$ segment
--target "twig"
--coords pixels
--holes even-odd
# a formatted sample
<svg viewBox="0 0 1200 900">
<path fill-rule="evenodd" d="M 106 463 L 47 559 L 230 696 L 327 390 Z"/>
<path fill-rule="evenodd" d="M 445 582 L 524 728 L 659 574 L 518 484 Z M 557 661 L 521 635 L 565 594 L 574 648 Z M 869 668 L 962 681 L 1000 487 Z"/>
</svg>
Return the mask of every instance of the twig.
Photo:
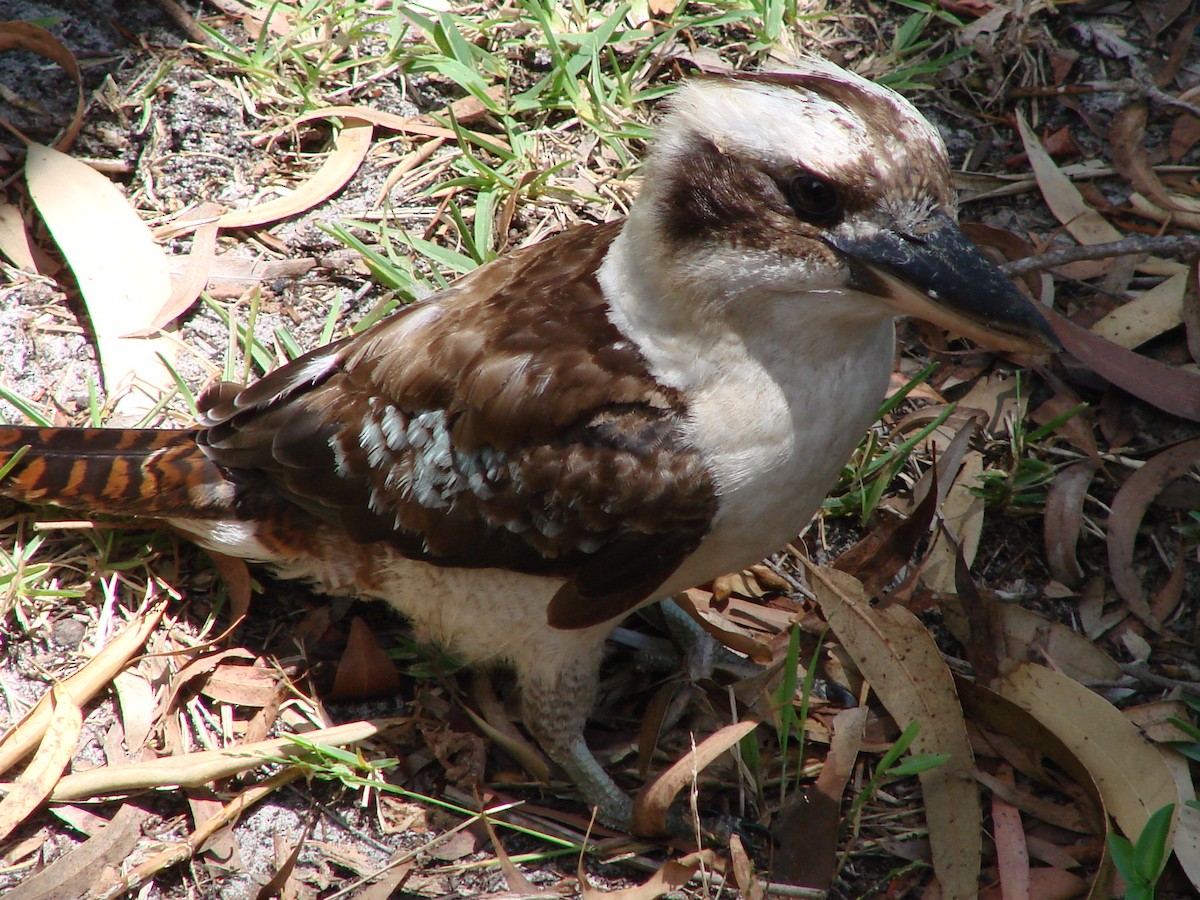
<svg viewBox="0 0 1200 900">
<path fill-rule="evenodd" d="M 222 827 L 238 820 L 246 809 L 268 796 L 282 786 L 303 777 L 305 773 L 301 767 L 293 766 L 283 770 L 264 781 L 245 790 L 228 803 L 215 815 L 198 826 L 185 840 L 173 843 L 138 866 L 118 883 L 100 895 L 100 900 L 107 900 L 122 896 L 136 889 L 164 870 L 194 857 L 200 850 L 206 841 Z"/>
<path fill-rule="evenodd" d="M 1067 85 L 1021 88 L 1010 91 L 1010 97 L 1046 97 L 1100 93 L 1118 93 L 1147 98 L 1159 105 L 1178 108 L 1200 118 L 1200 109 L 1197 105 L 1173 96 L 1160 89 L 1150 81 L 1145 82 L 1135 77 L 1116 81 L 1094 82 L 1076 85 Z"/>
<path fill-rule="evenodd" d="M 1200 693 L 1200 682 L 1174 679 L 1159 675 L 1151 671 L 1147 665 L 1141 662 L 1120 664 L 1125 674 L 1133 677 L 1146 684 L 1159 688 L 1170 690 L 1181 688 L 1185 691 L 1194 694 Z"/>
<path fill-rule="evenodd" d="M 192 15 L 175 0 L 155 0 L 156 5 L 178 26 L 183 30 L 192 41 L 207 46 L 214 46 L 212 39 L 201 29 Z"/>
<path fill-rule="evenodd" d="M 1118 241 L 1059 249 L 1003 264 L 999 267 L 1009 276 L 1015 276 L 1056 267 L 1074 262 L 1147 253 L 1161 255 L 1200 253 L 1200 235 L 1181 235 L 1177 236 L 1135 236 Z"/>
</svg>

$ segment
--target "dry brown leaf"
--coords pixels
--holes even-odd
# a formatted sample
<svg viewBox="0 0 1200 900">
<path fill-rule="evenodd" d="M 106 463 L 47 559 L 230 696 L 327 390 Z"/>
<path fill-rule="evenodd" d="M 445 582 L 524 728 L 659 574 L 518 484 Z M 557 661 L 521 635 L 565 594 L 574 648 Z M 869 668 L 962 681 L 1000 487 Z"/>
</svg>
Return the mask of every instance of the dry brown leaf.
<svg viewBox="0 0 1200 900">
<path fill-rule="evenodd" d="M 350 632 L 345 649 L 338 663 L 330 699 L 343 700 L 360 700 L 386 696 L 394 696 L 400 689 L 400 676 L 394 660 L 383 650 L 371 628 L 359 616 L 353 616 L 351 622 Z"/>
<path fill-rule="evenodd" d="M 776 880 L 827 891 L 837 871 L 837 848 L 839 836 L 841 799 L 856 765 L 864 734 L 868 711 L 864 705 L 840 711 L 832 721 L 830 746 L 815 784 L 808 791 L 790 793 L 775 820 L 773 830 L 778 844 L 774 858 L 773 875 Z"/>
<path fill-rule="evenodd" d="M 98 874 L 104 867 L 126 859 L 142 836 L 142 825 L 151 815 L 132 804 L 124 804 L 117 811 L 110 822 L 99 832 L 40 871 L 23 878 L 5 893 L 6 900 L 59 900 L 87 895 L 94 897 Z"/>
<path fill-rule="evenodd" d="M 209 677 L 204 680 L 199 692 L 215 700 L 246 708 L 263 708 L 271 703 L 281 688 L 284 680 L 282 674 L 276 669 L 261 665 L 233 665 L 223 664 L 217 666 Z"/>
<path fill-rule="evenodd" d="M 1159 752 L 1107 701 L 1070 678 L 1039 665 L 1025 663 L 997 680 L 993 687 L 1001 696 L 1027 712 L 1059 739 L 1065 748 L 1079 760 L 1093 780 L 1107 810 L 1127 837 L 1135 841 L 1151 815 L 1167 803 L 1180 804 L 1178 789 Z"/>
<path fill-rule="evenodd" d="M 1148 116 L 1148 104 L 1144 100 L 1131 103 L 1114 113 L 1109 135 L 1110 155 L 1117 170 L 1136 190 L 1147 195 L 1156 204 L 1166 210 L 1178 209 L 1155 172 L 1148 156 L 1146 144 L 1146 127 Z"/>
<path fill-rule="evenodd" d="M 1149 30 L 1151 37 L 1156 40 L 1165 28 L 1181 16 L 1191 5 L 1191 0 L 1135 0 L 1134 4 Z"/>
<path fill-rule="evenodd" d="M 132 671 L 124 671 L 116 675 L 113 681 L 121 713 L 121 721 L 128 753 L 135 757 L 140 754 L 155 724 L 155 716 L 154 689 L 142 675 Z"/>
<path fill-rule="evenodd" d="M 1200 462 L 1200 439 L 1193 439 L 1159 453 L 1131 476 L 1117 493 L 1112 502 L 1107 541 L 1108 555 L 1114 585 L 1131 610 L 1141 621 L 1155 628 L 1159 627 L 1147 601 L 1141 578 L 1133 567 L 1134 545 L 1146 508 L 1168 483 L 1185 474 Z"/>
<path fill-rule="evenodd" d="M 981 410 L 986 416 L 984 431 L 993 438 L 1008 433 L 1010 420 L 1015 417 L 1019 420 L 1022 416 L 1022 410 L 1028 399 L 1020 397 L 1020 384 L 1015 378 L 1002 376 L 996 372 L 978 379 L 957 403 L 960 410 L 975 409 Z"/>
<path fill-rule="evenodd" d="M 667 816 L 671 804 L 680 791 L 691 784 L 695 776 L 757 727 L 759 721 L 752 719 L 725 726 L 706 738 L 649 784 L 644 787 L 635 799 L 632 820 L 632 830 L 638 835 L 653 836 L 666 834 Z"/>
<path fill-rule="evenodd" d="M 547 782 L 551 776 L 550 766 L 546 758 L 538 748 L 521 734 L 509 717 L 496 696 L 490 678 L 484 673 L 477 673 L 472 680 L 472 696 L 483 715 L 478 715 L 469 707 L 463 706 L 464 710 L 486 736 L 508 754 L 536 781 Z"/>
<path fill-rule="evenodd" d="M 530 896 L 537 896 L 551 894 L 550 890 L 545 888 L 539 889 L 531 882 L 511 859 L 497 835 L 492 820 L 489 816 L 483 816 L 482 820 L 504 876 L 509 890 Z"/>
<path fill-rule="evenodd" d="M 361 106 L 334 106 L 312 110 L 302 114 L 292 121 L 292 127 L 316 119 L 334 117 L 359 120 L 394 131 L 456 141 L 459 136 L 454 130 L 438 124 L 432 115 L 405 117 Z M 442 115 L 453 117 L 460 125 L 467 123 L 486 114 L 488 110 L 477 97 L 467 96 L 451 103 Z M 487 89 L 487 93 L 496 102 L 502 98 L 505 90 L 502 85 Z M 503 137 L 493 135 L 487 138 L 498 146 L 508 148 L 508 143 Z"/>
<path fill-rule="evenodd" d="M 667 861 L 649 880 L 640 885 L 612 891 L 601 890 L 591 884 L 584 869 L 582 856 L 577 870 L 582 900 L 654 900 L 669 892 L 683 887 L 702 869 L 712 871 L 719 861 L 714 851 L 710 849 L 703 849 L 686 855 L 676 860 Z"/>
<path fill-rule="evenodd" d="M 928 531 L 939 501 L 938 491 L 926 489 L 925 496 L 907 519 L 893 519 L 876 528 L 833 561 L 834 568 L 852 575 L 862 582 L 865 595 L 874 597 L 895 578 L 899 572 L 911 559 L 918 542 Z M 937 470 L 936 466 L 928 471 L 936 478 Z M 938 460 L 946 459 L 945 454 Z"/>
<path fill-rule="evenodd" d="M 1176 784 L 1183 805 L 1179 807 L 1174 841 L 1172 850 L 1195 890 L 1200 891 L 1200 809 L 1187 804 L 1197 798 L 1192 778 L 1190 761 L 1179 752 L 1169 747 L 1158 746 L 1159 751 Z"/>
<path fill-rule="evenodd" d="M 235 871 L 244 865 L 232 826 L 228 823 L 210 834 L 198 848 L 197 852 L 204 852 L 227 871 Z M 206 788 L 192 788 L 185 792 L 195 832 L 217 817 L 224 813 L 226 803 L 217 797 L 215 792 Z"/>
<path fill-rule="evenodd" d="M 1082 328 L 1053 310 L 1043 309 L 1055 332 L 1070 353 L 1108 381 L 1159 409 L 1193 421 L 1200 421 L 1200 374 L 1164 364 L 1127 350 Z"/>
<path fill-rule="evenodd" d="M 1132 349 L 1181 325 L 1184 297 L 1188 280 L 1188 272 L 1184 271 L 1174 275 L 1144 293 L 1135 299 L 1118 307 L 1094 324 L 1091 329 L 1094 333 L 1127 349 Z"/>
<path fill-rule="evenodd" d="M 50 720 L 32 761 L 0 801 L 0 843 L 38 808 L 59 781 L 74 754 L 76 743 L 82 730 L 82 713 L 66 689 L 56 685 L 51 691 L 53 706 Z"/>
<path fill-rule="evenodd" d="M 65 776 L 54 789 L 51 800 L 66 801 L 143 789 L 155 789 L 167 786 L 198 787 L 220 778 L 226 778 L 288 755 L 302 755 L 307 751 L 289 735 L 263 741 L 211 751 L 204 751 L 117 766 L 100 767 Z M 410 721 L 402 718 L 386 718 L 356 722 L 312 731 L 299 736 L 307 741 L 335 746 L 357 743 L 372 738 L 389 728 Z"/>
<path fill-rule="evenodd" d="M 71 51 L 48 31 L 30 22 L 18 21 L 0 22 L 0 52 L 13 49 L 28 51 L 50 59 L 66 70 L 76 87 L 76 107 L 71 121 L 54 144 L 56 150 L 67 151 L 82 128 L 85 107 L 85 101 L 80 68 Z"/>
<path fill-rule="evenodd" d="M 694 587 L 674 596 L 674 602 L 678 605 L 707 632 L 728 648 L 746 655 L 755 662 L 765 666 L 772 661 L 773 654 L 770 646 L 761 640 L 759 635 L 748 628 L 742 626 L 725 614 L 713 607 L 713 593 Z"/>
<path fill-rule="evenodd" d="M 952 593 L 955 589 L 955 572 L 959 547 L 968 568 L 974 562 L 983 528 L 985 508 L 984 499 L 974 492 L 979 487 L 983 471 L 983 461 L 981 453 L 968 453 L 941 506 L 941 515 L 946 530 L 939 530 L 933 545 L 928 552 L 928 559 L 922 575 L 922 581 L 929 589 L 937 592 Z"/>
<path fill-rule="evenodd" d="M 210 296 L 219 299 L 239 298 L 253 288 L 281 278 L 290 279 L 298 278 L 318 266 L 318 260 L 311 257 L 277 260 L 253 259 L 224 255 L 215 258 L 208 274 L 207 290 Z M 187 273 L 186 258 L 171 256 L 169 260 L 173 280 L 185 278 Z M 355 251 L 346 251 L 353 258 L 361 259 Z"/>
<path fill-rule="evenodd" d="M 735 883 L 744 900 L 765 900 L 766 893 L 763 885 L 755 876 L 755 870 L 753 861 L 746 851 L 741 837 L 735 833 L 729 839 L 729 849 Z"/>
<path fill-rule="evenodd" d="M 999 608 L 1000 622 L 1008 647 L 1035 651 L 1042 656 L 1056 669 L 1073 679 L 1081 682 L 1106 683 L 1119 679 L 1123 673 L 1121 666 L 1087 637 L 1060 623 L 1055 622 L 1013 603 L 1000 603 Z"/>
<path fill-rule="evenodd" d="M 230 624 L 220 638 L 230 635 L 241 623 L 248 611 L 252 597 L 253 585 L 253 578 L 246 560 L 225 555 L 209 549 L 207 552 L 229 593 L 230 605 Z"/>
<path fill-rule="evenodd" d="M 19 208 L 0 197 L 0 253 L 15 267 L 31 273 L 36 273 L 41 271 L 35 256 L 36 251 L 34 243 Z"/>
<path fill-rule="evenodd" d="M 1176 120 L 1171 132 L 1169 140 L 1169 153 L 1172 161 L 1178 163 L 1200 140 L 1200 118 L 1183 112 Z"/>
<path fill-rule="evenodd" d="M 1094 431 L 1094 417 L 1089 409 L 1077 410 L 1081 403 L 1080 399 L 1067 389 L 1062 388 L 1030 413 L 1030 417 L 1037 425 L 1045 425 L 1067 412 L 1077 411 L 1054 429 L 1054 433 L 1064 438 L 1073 447 L 1093 460 L 1099 460 L 1099 450 Z"/>
<path fill-rule="evenodd" d="M 160 619 L 165 608 L 165 603 L 158 603 L 143 612 L 79 670 L 58 684 L 57 689 L 66 691 L 78 706 L 84 705 L 109 683 L 143 644 Z M 34 749 L 41 740 L 53 714 L 51 708 L 51 695 L 48 691 L 38 703 L 0 741 L 0 773 L 4 772 Z"/>
<path fill-rule="evenodd" d="M 977 894 L 981 855 L 982 815 L 978 793 L 971 779 L 974 762 L 964 720 L 951 675 L 932 637 L 917 618 L 898 605 L 873 609 L 863 596 L 860 582 L 843 573 L 821 569 L 807 562 L 814 593 L 832 630 L 900 727 L 919 722 L 920 730 L 911 747 L 914 753 L 949 754 L 946 764 L 920 774 L 934 867 L 946 898 L 971 898 Z"/>
<path fill-rule="evenodd" d="M 49 807 L 48 811 L 56 818 L 66 823 L 77 833 L 86 837 L 91 837 L 97 834 L 109 825 L 109 820 L 80 806 L 64 804 L 57 804 Z"/>
<path fill-rule="evenodd" d="M 274 3 L 265 8 L 259 8 L 251 6 L 241 0 L 209 0 L 213 6 L 234 18 L 239 20 L 248 37 L 254 41 L 259 41 L 264 25 L 270 34 L 284 36 L 292 34 L 296 31 L 295 17 L 297 13 L 286 4 Z"/>
<path fill-rule="evenodd" d="M 1000 797 L 1016 808 L 1045 823 L 1080 834 L 1094 834 L 1096 823 L 1077 804 L 1056 802 L 1044 796 L 1045 790 L 1020 786 L 1000 779 L 982 770 L 975 772 L 976 779 L 996 796 Z"/>
<path fill-rule="evenodd" d="M 992 831 L 997 860 L 997 866 L 1002 887 L 1003 900 L 1027 900 L 1031 897 L 1030 888 L 1030 856 L 1019 810 L 995 793 L 992 798 Z M 996 774 L 997 780 L 1008 785 L 1014 785 L 1013 770 L 1007 765 L 1001 765 Z"/>
<path fill-rule="evenodd" d="M 370 147 L 373 134 L 373 126 L 363 119 L 347 116 L 334 144 L 334 148 L 317 170 L 294 190 L 289 193 L 246 210 L 232 211 L 221 216 L 216 223 L 219 228 L 248 228 L 277 221 L 307 210 L 325 201 L 343 187 L 357 172 Z M 321 111 L 323 116 L 333 114 Z"/>
<path fill-rule="evenodd" d="M 171 296 L 171 281 L 166 257 L 146 226 L 111 181 L 85 164 L 49 147 L 31 144 L 24 168 L 29 194 L 75 276 L 95 335 L 106 388 L 113 397 L 139 381 L 146 391 L 124 394 L 116 405 L 117 415 L 136 420 L 175 382 L 159 356 L 174 360 L 178 345 L 162 338 L 126 338 L 126 334 L 146 329 Z"/>
<path fill-rule="evenodd" d="M 171 678 L 169 689 L 162 696 L 159 708 L 156 712 L 156 718 L 163 717 L 176 708 L 176 701 L 180 692 L 189 686 L 193 680 L 210 675 L 225 659 L 241 659 L 252 661 L 257 657 L 245 648 L 234 647 L 227 649 L 209 652 L 198 656 L 187 663 Z"/>
<path fill-rule="evenodd" d="M 147 327 L 138 331 L 131 331 L 127 337 L 146 337 L 165 327 L 190 308 L 207 286 L 215 261 L 218 230 L 216 220 L 222 209 L 216 203 L 206 202 L 192 212 L 191 218 L 207 219 L 193 231 L 191 251 L 184 258 L 185 264 L 182 274 L 172 280 L 172 290 L 170 296 Z"/>
<path fill-rule="evenodd" d="M 1189 353 L 1193 361 L 1200 362 L 1200 260 L 1193 260 L 1189 268 L 1189 281 L 1187 290 L 1185 294 L 1181 317 L 1185 327 L 1186 341 Z"/>
<path fill-rule="evenodd" d="M 1170 210 L 1164 209 L 1140 193 L 1134 192 L 1128 198 L 1128 206 L 1138 214 L 1162 225 L 1194 230 L 1200 230 L 1200 207 L 1195 200 L 1181 194 L 1170 194 L 1171 199 L 1178 208 Z"/>
<path fill-rule="evenodd" d="M 354 900 L 392 900 L 396 897 L 411 896 L 401 891 L 413 871 L 413 864 L 410 862 L 401 864 L 390 863 L 385 872 L 381 875 L 375 876 L 380 879 L 359 890 L 354 896 Z M 412 855 L 406 851 L 400 851 L 393 857 L 407 857 Z"/>
<path fill-rule="evenodd" d="M 1043 531 L 1047 563 L 1053 577 L 1062 584 L 1076 589 L 1082 582 L 1084 574 L 1076 555 L 1077 542 L 1082 528 L 1083 505 L 1098 467 L 1098 462 L 1088 460 L 1068 466 L 1056 474 L 1048 490 L 1043 516 Z"/>
<path fill-rule="evenodd" d="M 1150 604 L 1151 613 L 1160 623 L 1169 621 L 1178 608 L 1182 600 L 1188 569 L 1188 556 L 1184 542 L 1186 538 L 1180 533 L 1176 546 L 1175 562 L 1166 581 L 1153 597 Z"/>
<path fill-rule="evenodd" d="M 1064 868 L 1048 867 L 1030 868 L 1028 882 L 1029 892 L 1027 896 L 1040 900 L 1077 900 L 1088 892 L 1088 883 L 1083 879 Z M 979 900 L 1009 900 L 1009 895 L 996 886 L 980 893 Z M 1104 900 L 1108 896 L 1107 892 L 1101 892 L 1088 894 L 1089 900 Z"/>
<path fill-rule="evenodd" d="M 302 850 L 307 843 L 317 819 L 318 810 L 312 809 L 296 836 L 286 835 L 279 831 L 273 833 L 276 863 L 274 873 L 262 884 L 254 895 L 254 900 L 266 900 L 277 896 L 284 900 L 294 900 L 296 894 L 291 888 L 291 877 Z M 287 848 L 289 841 L 292 846 Z"/>
<path fill-rule="evenodd" d="M 1063 224 L 1071 235 L 1082 244 L 1096 244 L 1120 240 L 1122 234 L 1095 210 L 1087 206 L 1078 190 L 1057 166 L 1043 148 L 1022 114 L 1018 110 L 1016 117 L 1020 134 L 1040 189 L 1047 204 L 1059 222 Z"/>
</svg>

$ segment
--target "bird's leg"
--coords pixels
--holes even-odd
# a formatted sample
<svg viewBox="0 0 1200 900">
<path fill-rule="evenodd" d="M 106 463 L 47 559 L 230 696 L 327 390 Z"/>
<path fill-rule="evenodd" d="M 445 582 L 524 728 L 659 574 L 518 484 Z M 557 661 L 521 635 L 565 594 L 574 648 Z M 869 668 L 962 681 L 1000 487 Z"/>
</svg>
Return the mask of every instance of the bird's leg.
<svg viewBox="0 0 1200 900">
<path fill-rule="evenodd" d="M 613 828 L 628 830 L 632 814 L 632 800 L 605 771 L 587 746 L 583 733 L 585 721 L 592 708 L 598 676 L 600 652 L 594 652 L 594 659 L 580 659 L 575 666 L 554 672 L 527 672 L 521 677 L 522 709 L 526 726 L 550 758 L 560 766 L 577 786 L 588 804 L 597 808 L 599 821 Z"/>
<path fill-rule="evenodd" d="M 670 598 L 660 601 L 658 608 L 662 615 L 665 626 L 683 651 L 683 668 L 690 681 L 694 682 L 712 676 L 721 645 L 709 634 L 682 608 Z"/>
</svg>

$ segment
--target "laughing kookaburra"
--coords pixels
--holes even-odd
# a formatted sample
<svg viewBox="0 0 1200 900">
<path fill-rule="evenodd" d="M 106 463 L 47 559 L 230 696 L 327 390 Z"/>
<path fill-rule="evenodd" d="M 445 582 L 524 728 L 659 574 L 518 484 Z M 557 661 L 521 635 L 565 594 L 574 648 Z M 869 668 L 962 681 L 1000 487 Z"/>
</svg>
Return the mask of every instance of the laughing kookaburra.
<svg viewBox="0 0 1200 900">
<path fill-rule="evenodd" d="M 0 485 L 0 493 L 22 500 L 162 520 L 210 550 L 265 564 L 281 577 L 307 579 L 328 593 L 386 600 L 411 621 L 418 635 L 472 663 L 509 665 L 518 677 L 525 725 L 610 825 L 628 825 L 632 803 L 592 756 L 583 738 L 606 638 L 630 610 L 751 564 L 790 541 L 811 517 L 876 414 L 893 364 L 895 316 L 917 316 L 993 348 L 1026 352 L 1050 350 L 1055 340 L 1038 312 L 959 230 L 946 149 L 933 127 L 903 98 L 824 61 L 808 58 L 788 72 L 697 77 L 677 90 L 650 152 L 639 197 L 625 220 L 584 226 L 509 254 L 355 336 L 315 350 L 244 388 L 221 383 L 203 396 L 198 426 L 184 431 L 0 427 L 0 466 L 25 444 L 31 448 Z"/>
</svg>

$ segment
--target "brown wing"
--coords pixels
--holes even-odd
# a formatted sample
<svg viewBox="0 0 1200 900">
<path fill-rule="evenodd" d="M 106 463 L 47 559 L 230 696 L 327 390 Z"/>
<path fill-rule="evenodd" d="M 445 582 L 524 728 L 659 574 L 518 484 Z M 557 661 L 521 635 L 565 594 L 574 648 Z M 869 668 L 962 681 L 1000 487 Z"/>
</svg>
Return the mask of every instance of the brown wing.
<svg viewBox="0 0 1200 900">
<path fill-rule="evenodd" d="M 678 393 L 653 381 L 639 352 L 608 322 L 595 273 L 616 230 L 615 224 L 571 231 L 485 267 L 452 288 L 352 338 L 309 354 L 239 393 L 222 388 L 204 400 L 200 446 L 220 465 L 265 473 L 276 491 L 359 542 L 387 541 L 411 558 L 447 566 L 492 567 L 566 576 L 569 580 L 554 605 L 557 625 L 576 628 L 613 617 L 649 597 L 705 535 L 717 506 L 711 478 L 684 436 L 686 412 Z"/>
</svg>

